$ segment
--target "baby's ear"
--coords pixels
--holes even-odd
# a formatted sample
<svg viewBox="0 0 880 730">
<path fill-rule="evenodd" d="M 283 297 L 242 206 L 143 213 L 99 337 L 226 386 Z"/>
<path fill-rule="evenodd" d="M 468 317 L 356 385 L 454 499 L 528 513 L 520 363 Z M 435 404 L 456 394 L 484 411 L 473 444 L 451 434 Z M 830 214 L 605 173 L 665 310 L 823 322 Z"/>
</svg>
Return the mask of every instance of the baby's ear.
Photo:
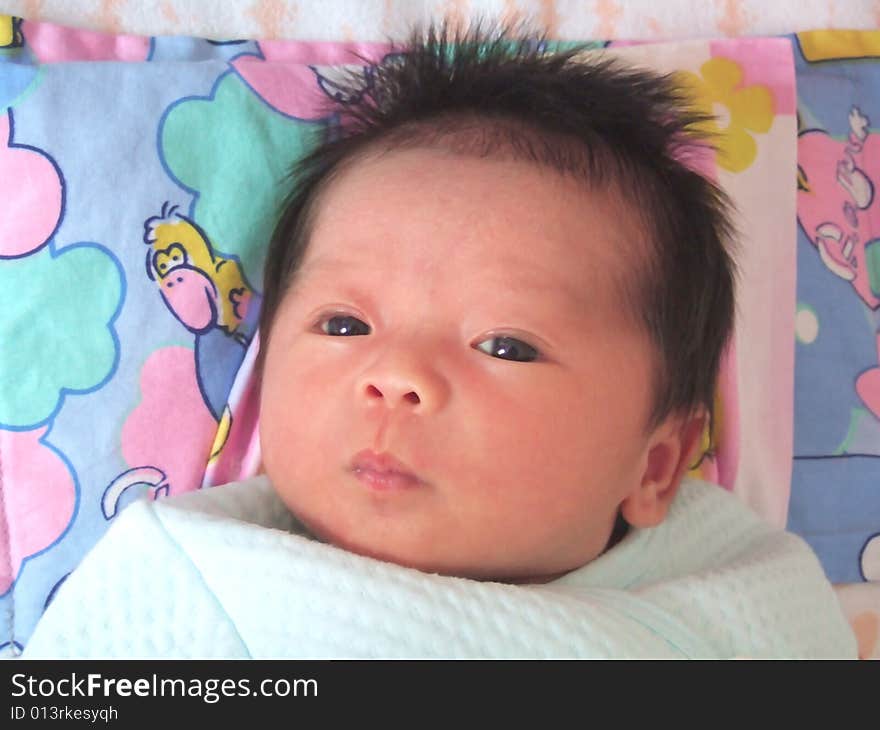
<svg viewBox="0 0 880 730">
<path fill-rule="evenodd" d="M 644 469 L 639 486 L 621 503 L 621 514 L 631 526 L 639 528 L 654 527 L 664 520 L 684 475 L 692 461 L 706 422 L 706 412 L 702 412 L 687 419 L 670 418 L 655 430 L 649 440 Z"/>
</svg>

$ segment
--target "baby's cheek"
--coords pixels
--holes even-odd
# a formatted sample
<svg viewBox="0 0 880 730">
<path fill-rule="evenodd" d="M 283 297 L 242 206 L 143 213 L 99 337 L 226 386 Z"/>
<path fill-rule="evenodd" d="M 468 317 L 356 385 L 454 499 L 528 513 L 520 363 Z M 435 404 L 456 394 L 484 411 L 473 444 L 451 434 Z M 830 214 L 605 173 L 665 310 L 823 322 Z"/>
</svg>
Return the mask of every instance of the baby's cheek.
<svg viewBox="0 0 880 730">
<path fill-rule="evenodd" d="M 321 416 L 320 404 L 322 396 L 318 383 L 312 375 L 289 360 L 268 362 L 261 397 L 261 412 L 260 419 L 262 448 L 268 468 L 273 463 L 279 466 L 300 462 L 300 452 L 310 447 L 310 423 Z"/>
<path fill-rule="evenodd" d="M 575 419 L 571 418 L 566 408 L 561 408 L 558 398 L 549 397 L 538 387 L 532 393 L 503 389 L 499 393 L 487 387 L 479 395 L 481 408 L 475 409 L 469 425 L 473 436 L 462 443 L 481 444 L 475 453 L 486 474 L 486 484 L 510 497 L 512 492 L 519 492 L 516 496 L 526 502 L 540 497 L 535 496 L 548 481 L 558 481 L 564 478 L 576 457 Z"/>
</svg>

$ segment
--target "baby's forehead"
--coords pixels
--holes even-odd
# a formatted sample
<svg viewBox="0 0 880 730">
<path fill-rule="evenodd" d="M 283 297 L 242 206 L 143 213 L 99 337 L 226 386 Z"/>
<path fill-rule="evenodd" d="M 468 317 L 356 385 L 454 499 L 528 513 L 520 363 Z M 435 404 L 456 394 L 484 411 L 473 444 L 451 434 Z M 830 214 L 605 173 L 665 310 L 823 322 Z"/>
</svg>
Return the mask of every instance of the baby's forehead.
<svg viewBox="0 0 880 730">
<path fill-rule="evenodd" d="M 317 298 L 330 297 L 343 302 L 350 296 L 394 311 L 397 303 L 424 308 L 425 313 L 490 311 L 510 320 L 554 320 L 579 326 L 605 327 L 608 323 L 629 328 L 638 291 L 639 258 L 631 254 L 640 247 L 632 238 L 620 205 L 610 196 L 526 164 L 428 155 L 407 155 L 354 169 L 327 191 L 316 219 L 298 281 Z"/>
<path fill-rule="evenodd" d="M 421 262 L 425 267 L 442 262 L 469 262 L 486 273 L 523 269 L 537 274 L 570 273 L 572 269 L 601 270 L 607 278 L 613 268 L 629 279 L 633 268 L 632 252 L 641 238 L 639 218 L 613 185 L 592 185 L 538 165 L 515 159 L 480 158 L 431 149 L 417 149 L 391 152 L 347 167 L 319 196 L 314 210 L 305 264 L 329 260 L 381 268 Z"/>
</svg>

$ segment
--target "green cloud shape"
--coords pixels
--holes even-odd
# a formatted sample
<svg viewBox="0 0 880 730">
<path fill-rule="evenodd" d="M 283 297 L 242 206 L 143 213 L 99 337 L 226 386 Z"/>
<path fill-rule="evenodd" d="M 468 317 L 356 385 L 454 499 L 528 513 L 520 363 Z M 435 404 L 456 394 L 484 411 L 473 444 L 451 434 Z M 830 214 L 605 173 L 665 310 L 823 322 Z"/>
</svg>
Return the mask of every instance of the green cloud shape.
<svg viewBox="0 0 880 730">
<path fill-rule="evenodd" d="M 112 326 L 123 300 L 123 274 L 116 261 L 104 249 L 92 244 L 75 244 L 56 254 L 47 246 L 33 255 L 0 261 L 0 422 L 0 426 L 29 429 L 47 421 L 60 406 L 66 391 L 89 391 L 101 385 L 113 373 L 118 357 L 118 342 Z"/>
<path fill-rule="evenodd" d="M 181 184 L 200 193 L 193 214 L 196 221 L 205 231 L 216 250 L 226 255 L 237 255 L 252 285 L 259 287 L 269 240 L 279 211 L 279 207 L 289 188 L 285 180 L 292 164 L 305 150 L 309 142 L 308 134 L 324 122 L 300 121 L 287 117 L 271 108 L 252 91 L 237 74 L 230 72 L 219 81 L 212 98 L 188 98 L 169 109 L 161 131 L 161 150 L 168 168 Z"/>
</svg>

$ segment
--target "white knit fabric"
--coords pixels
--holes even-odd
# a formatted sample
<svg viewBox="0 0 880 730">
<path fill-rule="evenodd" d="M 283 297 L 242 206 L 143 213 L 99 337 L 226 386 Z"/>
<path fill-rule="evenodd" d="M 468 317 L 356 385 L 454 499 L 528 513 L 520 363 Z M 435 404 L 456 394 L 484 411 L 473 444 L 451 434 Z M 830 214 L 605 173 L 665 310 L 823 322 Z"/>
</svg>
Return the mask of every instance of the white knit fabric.
<svg viewBox="0 0 880 730">
<path fill-rule="evenodd" d="M 263 476 L 251 480 L 155 502 L 143 501 L 130 506 L 62 587 L 25 648 L 25 657 L 690 657 L 856 657 L 856 642 L 816 558 L 798 537 L 769 528 L 735 498 L 715 486 L 686 480 L 665 523 L 654 529 L 633 531 L 617 546 L 589 564 L 545 585 L 509 585 L 428 574 L 352 554 L 304 535 Z"/>
</svg>

